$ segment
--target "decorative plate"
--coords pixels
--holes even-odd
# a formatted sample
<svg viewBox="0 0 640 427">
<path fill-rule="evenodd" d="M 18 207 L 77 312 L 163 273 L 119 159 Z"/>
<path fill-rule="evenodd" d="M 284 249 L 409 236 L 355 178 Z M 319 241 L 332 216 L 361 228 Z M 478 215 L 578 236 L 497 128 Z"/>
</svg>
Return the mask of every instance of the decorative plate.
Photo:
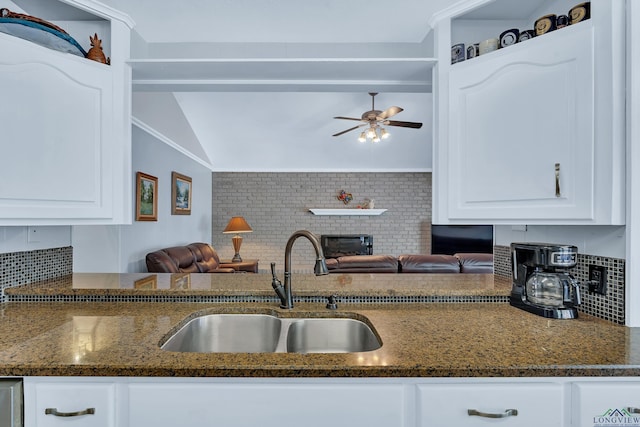
<svg viewBox="0 0 640 427">
<path fill-rule="evenodd" d="M 86 58 L 86 53 L 82 47 L 69 35 L 35 22 L 23 19 L 16 18 L 0 17 L 0 32 L 1 32 L 27 40 L 48 48 L 63 52 L 69 53 Z"/>
</svg>

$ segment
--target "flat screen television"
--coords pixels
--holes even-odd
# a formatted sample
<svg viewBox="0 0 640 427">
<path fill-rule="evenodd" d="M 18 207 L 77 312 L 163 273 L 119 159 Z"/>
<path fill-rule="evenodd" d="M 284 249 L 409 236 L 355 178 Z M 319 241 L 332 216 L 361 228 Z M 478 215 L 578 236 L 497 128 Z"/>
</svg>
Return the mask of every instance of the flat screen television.
<svg viewBox="0 0 640 427">
<path fill-rule="evenodd" d="M 456 253 L 493 253 L 493 225 L 431 225 L 431 234 L 432 254 L 443 254 L 452 255 Z"/>
</svg>

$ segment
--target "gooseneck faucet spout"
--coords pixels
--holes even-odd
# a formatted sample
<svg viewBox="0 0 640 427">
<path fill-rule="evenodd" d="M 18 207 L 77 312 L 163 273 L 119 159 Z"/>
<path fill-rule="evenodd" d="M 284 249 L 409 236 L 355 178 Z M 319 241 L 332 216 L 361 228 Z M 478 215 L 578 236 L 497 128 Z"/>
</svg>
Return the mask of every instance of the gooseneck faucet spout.
<svg viewBox="0 0 640 427">
<path fill-rule="evenodd" d="M 293 309 L 293 299 L 291 281 L 291 253 L 294 242 L 300 237 L 304 237 L 308 239 L 313 246 L 316 253 L 316 259 L 314 269 L 315 276 L 326 275 L 329 273 L 320 243 L 318 237 L 312 233 L 306 230 L 298 230 L 292 234 L 287 242 L 285 250 L 284 275 L 284 293 L 276 291 L 281 301 L 280 307 L 284 309 Z M 277 279 L 274 274 L 274 280 L 278 280 Z M 276 285 L 274 289 L 278 286 Z"/>
</svg>

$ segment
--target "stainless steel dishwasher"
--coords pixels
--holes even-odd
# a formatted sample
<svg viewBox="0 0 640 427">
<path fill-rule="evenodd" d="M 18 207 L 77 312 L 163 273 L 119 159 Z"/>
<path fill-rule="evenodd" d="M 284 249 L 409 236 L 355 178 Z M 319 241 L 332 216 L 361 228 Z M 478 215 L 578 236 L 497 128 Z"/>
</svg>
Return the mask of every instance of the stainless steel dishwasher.
<svg viewBox="0 0 640 427">
<path fill-rule="evenodd" d="M 23 427 L 23 383 L 22 379 L 8 378 L 6 379 L 0 379 L 0 427 Z"/>
</svg>

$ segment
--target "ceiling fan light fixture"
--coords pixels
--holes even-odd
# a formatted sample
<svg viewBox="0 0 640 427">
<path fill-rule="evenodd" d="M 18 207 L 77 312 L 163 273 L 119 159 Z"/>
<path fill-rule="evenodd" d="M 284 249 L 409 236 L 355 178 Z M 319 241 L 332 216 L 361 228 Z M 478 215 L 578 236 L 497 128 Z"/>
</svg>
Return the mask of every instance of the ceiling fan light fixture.
<svg viewBox="0 0 640 427">
<path fill-rule="evenodd" d="M 372 139 L 377 136 L 376 132 L 374 127 L 370 127 L 366 132 L 366 137 Z"/>
<path fill-rule="evenodd" d="M 359 142 L 366 142 L 366 133 L 363 131 L 360 135 L 358 139 Z"/>
<path fill-rule="evenodd" d="M 385 130 L 387 129 L 381 128 L 380 137 L 383 139 L 387 139 L 390 135 L 390 133 Z"/>
<path fill-rule="evenodd" d="M 378 133 L 376 133 L 372 140 L 372 142 L 376 143 L 379 142 L 380 142 L 380 137 L 376 134 Z"/>
</svg>

